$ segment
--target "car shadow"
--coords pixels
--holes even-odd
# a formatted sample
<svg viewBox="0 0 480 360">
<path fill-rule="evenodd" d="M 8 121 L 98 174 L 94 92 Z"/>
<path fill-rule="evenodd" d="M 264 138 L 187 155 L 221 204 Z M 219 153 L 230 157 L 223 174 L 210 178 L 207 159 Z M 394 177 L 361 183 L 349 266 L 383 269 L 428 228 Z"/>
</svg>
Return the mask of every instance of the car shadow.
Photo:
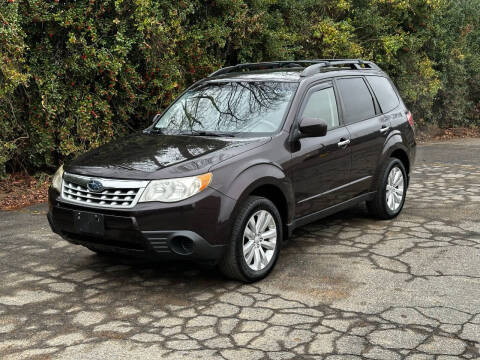
<svg viewBox="0 0 480 360">
<path fill-rule="evenodd" d="M 112 279 L 118 276 L 118 272 L 112 272 L 109 276 L 109 269 L 120 269 L 119 265 L 125 267 L 122 272 L 125 278 L 132 276 L 138 276 L 144 281 L 167 279 L 176 282 L 190 282 L 189 286 L 201 288 L 207 286 L 222 285 L 230 280 L 225 278 L 214 264 L 202 263 L 184 260 L 155 260 L 139 258 L 133 258 L 126 256 L 92 254 L 89 258 L 91 263 L 86 267 L 94 265 L 96 269 Z M 343 222 L 367 220 L 369 216 L 364 205 L 345 210 L 295 230 L 289 240 L 284 244 L 279 261 L 283 258 L 289 258 L 298 256 L 299 248 L 298 241 L 313 228 L 317 229 L 322 228 L 328 230 L 332 223 L 338 224 Z M 326 241 L 320 236 L 316 235 L 316 246 L 321 246 Z M 192 278 L 196 279 L 194 283 L 191 282 Z M 267 276 L 263 281 L 269 281 Z"/>
</svg>

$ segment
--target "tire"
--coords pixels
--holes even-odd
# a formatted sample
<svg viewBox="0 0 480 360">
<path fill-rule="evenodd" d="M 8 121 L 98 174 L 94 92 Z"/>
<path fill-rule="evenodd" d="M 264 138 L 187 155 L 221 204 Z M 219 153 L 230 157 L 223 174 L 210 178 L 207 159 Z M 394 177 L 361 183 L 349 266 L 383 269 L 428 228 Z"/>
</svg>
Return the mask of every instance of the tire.
<svg viewBox="0 0 480 360">
<path fill-rule="evenodd" d="M 226 252 L 223 259 L 219 262 L 219 267 L 223 274 L 227 277 L 245 282 L 255 282 L 267 276 L 273 268 L 278 258 L 283 238 L 283 229 L 281 217 L 279 212 L 275 205 L 269 200 L 263 197 L 255 196 L 250 196 L 241 206 L 239 210 L 233 226 L 231 238 Z M 263 218 L 268 220 L 264 221 L 268 223 L 264 230 L 252 232 L 246 229 L 257 228 L 257 222 L 261 228 Z M 244 256 L 244 246 L 247 254 Z M 274 229 L 276 237 L 273 239 Z M 267 212 L 271 217 L 265 216 Z M 272 249 L 273 243 L 275 244 L 273 251 Z M 247 259 L 250 258 L 249 263 Z"/>
<path fill-rule="evenodd" d="M 371 215 L 376 218 L 385 220 L 392 219 L 398 216 L 402 210 L 404 205 L 408 186 L 408 181 L 405 168 L 402 162 L 396 158 L 389 158 L 381 170 L 379 175 L 374 198 L 370 201 L 366 201 L 367 209 Z M 397 185 L 393 186 L 396 189 L 392 189 L 391 183 L 389 183 L 389 177 L 392 173 L 394 177 L 401 174 L 402 178 L 402 182 Z M 402 189 L 401 201 L 398 201 L 400 186 Z M 394 203 L 387 200 L 387 195 L 389 199 L 394 199 Z M 387 190 L 387 186 L 392 190 Z"/>
</svg>

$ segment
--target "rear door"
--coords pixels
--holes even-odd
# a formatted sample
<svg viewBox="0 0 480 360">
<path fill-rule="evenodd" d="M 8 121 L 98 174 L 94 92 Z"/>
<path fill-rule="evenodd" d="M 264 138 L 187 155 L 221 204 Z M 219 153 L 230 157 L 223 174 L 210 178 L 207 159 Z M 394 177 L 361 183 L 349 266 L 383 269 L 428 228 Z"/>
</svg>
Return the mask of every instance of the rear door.
<svg viewBox="0 0 480 360">
<path fill-rule="evenodd" d="M 322 137 L 303 138 L 299 140 L 299 149 L 293 155 L 293 164 L 290 171 L 293 182 L 296 201 L 296 216 L 301 217 L 329 207 L 345 200 L 345 194 L 340 190 L 347 182 L 350 164 L 350 150 L 348 146 L 349 134 L 344 125 L 339 122 L 338 105 L 336 93 L 332 83 L 326 82 L 310 88 L 307 93 L 297 117 L 297 122 L 306 117 L 324 120 L 328 126 L 327 134 Z"/>
<path fill-rule="evenodd" d="M 390 126 L 389 122 L 381 113 L 377 102 L 369 85 L 364 77 L 358 76 L 356 77 L 340 78 L 336 80 L 336 85 L 340 94 L 343 116 L 343 120 L 350 135 L 351 163 L 351 169 L 349 174 L 348 185 L 345 190 L 347 194 L 348 198 L 353 198 L 361 194 L 366 192 L 370 189 L 375 171 L 384 145 L 386 136 L 390 130 Z"/>
</svg>

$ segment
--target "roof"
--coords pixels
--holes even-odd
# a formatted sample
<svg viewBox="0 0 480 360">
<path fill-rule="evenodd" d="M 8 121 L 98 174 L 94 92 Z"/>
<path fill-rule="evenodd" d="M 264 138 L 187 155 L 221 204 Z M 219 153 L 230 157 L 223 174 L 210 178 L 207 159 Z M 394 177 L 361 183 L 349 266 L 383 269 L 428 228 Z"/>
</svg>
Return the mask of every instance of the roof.
<svg viewBox="0 0 480 360">
<path fill-rule="evenodd" d="M 360 60 L 336 59 L 338 60 L 315 60 L 283 61 L 240 64 L 220 69 L 209 75 L 207 79 L 211 81 L 220 80 L 241 80 L 250 81 L 254 80 L 259 81 L 275 81 L 298 82 L 316 75 L 325 74 L 333 72 L 338 72 L 340 76 L 344 73 L 352 75 L 355 74 L 361 75 L 382 73 L 381 69 L 375 64 L 371 62 Z"/>
<path fill-rule="evenodd" d="M 255 80 L 259 81 L 264 80 L 285 81 L 290 82 L 298 82 L 301 77 L 301 73 L 305 68 L 290 68 L 288 69 L 274 69 L 258 70 L 237 72 L 233 72 L 209 77 L 209 80 L 223 79 L 244 80 Z"/>
</svg>

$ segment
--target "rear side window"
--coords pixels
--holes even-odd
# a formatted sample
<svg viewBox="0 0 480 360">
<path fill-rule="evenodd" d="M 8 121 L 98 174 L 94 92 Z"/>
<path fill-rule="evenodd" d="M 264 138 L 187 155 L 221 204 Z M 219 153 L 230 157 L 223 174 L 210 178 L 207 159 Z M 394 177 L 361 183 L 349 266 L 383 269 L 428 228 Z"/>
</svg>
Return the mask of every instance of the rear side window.
<svg viewBox="0 0 480 360">
<path fill-rule="evenodd" d="M 345 124 L 350 124 L 359 121 L 371 118 L 375 116 L 375 110 L 373 100 L 370 92 L 363 78 L 349 78 L 345 79 L 341 79 L 337 80 L 338 87 L 342 98 L 343 108 L 343 112 Z"/>
<path fill-rule="evenodd" d="M 327 88 L 312 93 L 308 99 L 305 107 L 302 114 L 302 117 L 306 117 L 315 118 L 323 120 L 327 123 L 328 129 L 331 129 L 339 126 L 337 106 L 336 102 L 335 95 L 333 88 Z"/>
<path fill-rule="evenodd" d="M 397 95 L 388 79 L 384 77 L 372 76 L 368 76 L 367 79 L 371 86 L 379 103 L 383 113 L 389 112 L 395 108 L 399 105 L 399 100 Z"/>
</svg>

